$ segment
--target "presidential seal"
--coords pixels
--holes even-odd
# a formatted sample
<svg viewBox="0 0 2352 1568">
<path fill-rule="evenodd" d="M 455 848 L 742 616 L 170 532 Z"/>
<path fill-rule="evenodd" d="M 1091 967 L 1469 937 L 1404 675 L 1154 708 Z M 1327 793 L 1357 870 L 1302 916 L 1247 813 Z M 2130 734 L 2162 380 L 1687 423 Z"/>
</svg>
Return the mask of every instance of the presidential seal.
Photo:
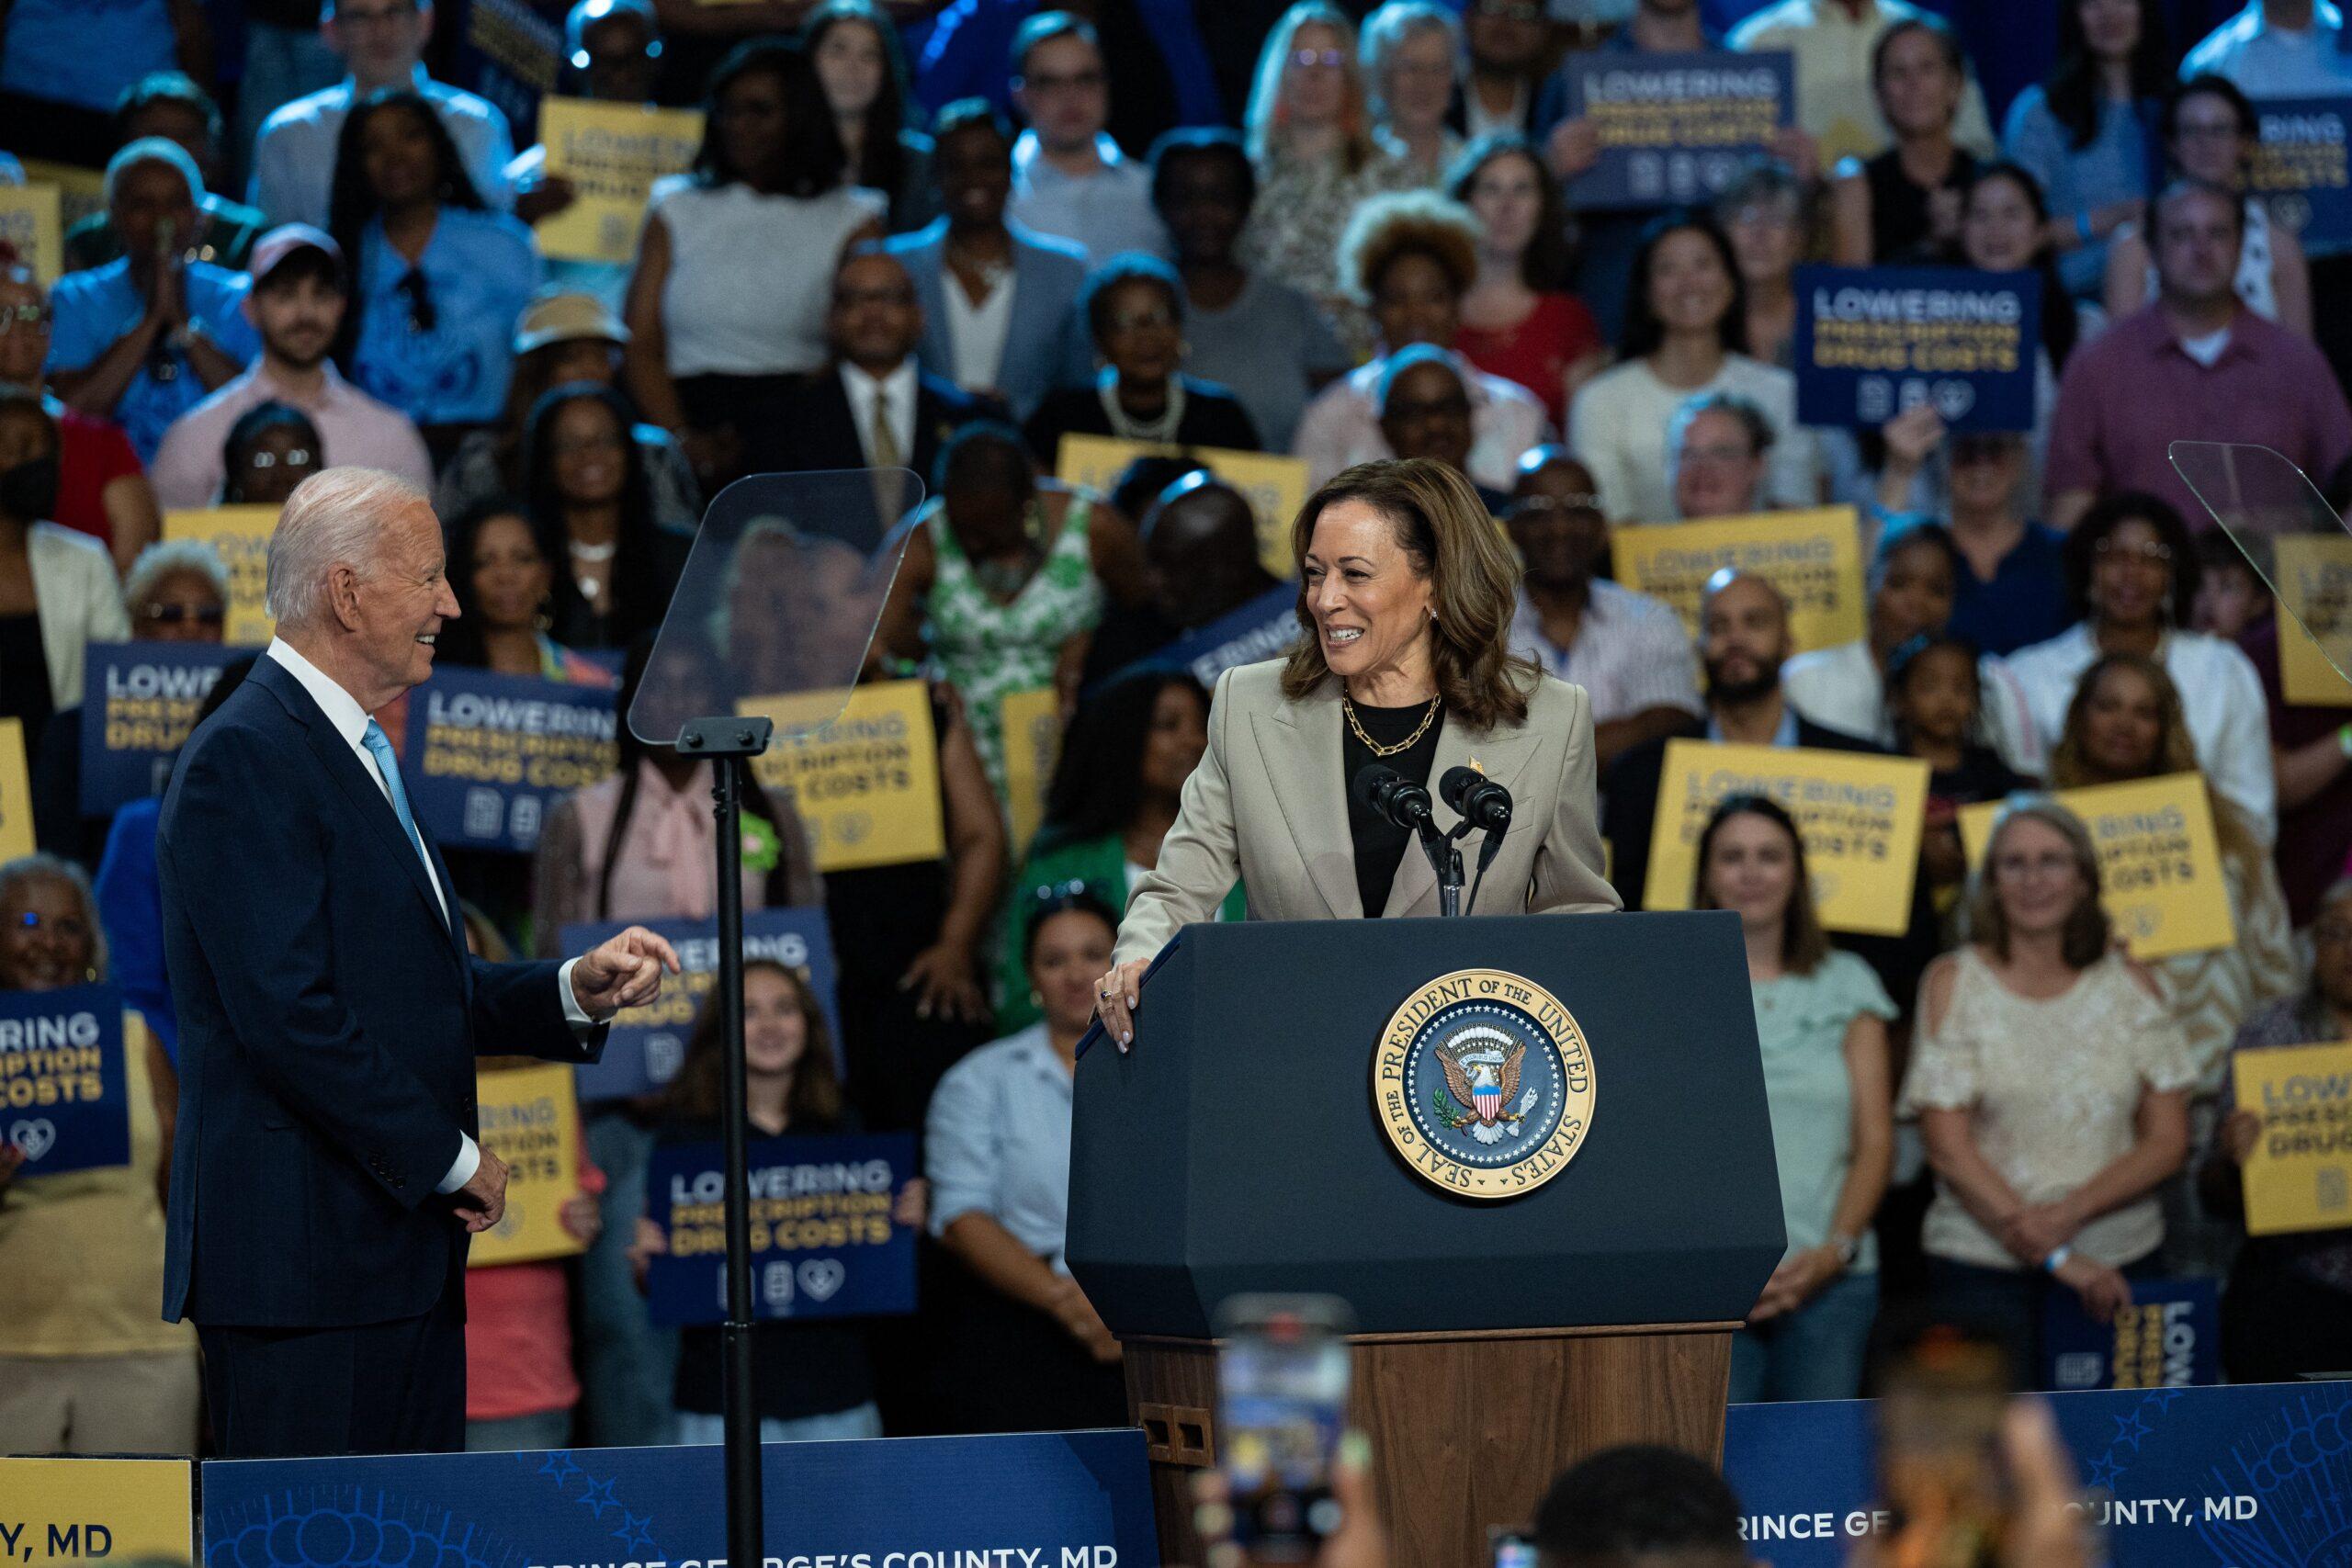
<svg viewBox="0 0 2352 1568">
<path fill-rule="evenodd" d="M 1597 1095 L 1588 1042 L 1576 1021 L 1550 992 L 1521 976 L 1498 970 L 1467 968 L 1435 978 L 1410 996 L 1389 1019 L 1374 1055 L 1371 1078 L 1376 1115 L 1397 1152 L 1419 1176 L 1451 1193 L 1479 1200 L 1509 1199 L 1532 1191 L 1560 1173 L 1576 1156 L 1589 1128 Z"/>
</svg>

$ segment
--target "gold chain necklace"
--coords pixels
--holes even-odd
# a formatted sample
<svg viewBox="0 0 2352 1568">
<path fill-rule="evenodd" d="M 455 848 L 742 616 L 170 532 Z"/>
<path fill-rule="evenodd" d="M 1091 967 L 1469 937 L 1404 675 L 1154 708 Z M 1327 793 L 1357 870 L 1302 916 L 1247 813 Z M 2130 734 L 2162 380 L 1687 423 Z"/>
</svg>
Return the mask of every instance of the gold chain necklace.
<svg viewBox="0 0 2352 1568">
<path fill-rule="evenodd" d="M 1342 695 L 1342 708 L 1348 723 L 1355 737 L 1375 758 L 1384 759 L 1408 750 L 1421 739 L 1437 715 L 1442 694 L 1431 697 L 1428 710 L 1416 728 L 1402 741 L 1385 747 L 1374 742 L 1361 725 L 1350 699 Z"/>
</svg>

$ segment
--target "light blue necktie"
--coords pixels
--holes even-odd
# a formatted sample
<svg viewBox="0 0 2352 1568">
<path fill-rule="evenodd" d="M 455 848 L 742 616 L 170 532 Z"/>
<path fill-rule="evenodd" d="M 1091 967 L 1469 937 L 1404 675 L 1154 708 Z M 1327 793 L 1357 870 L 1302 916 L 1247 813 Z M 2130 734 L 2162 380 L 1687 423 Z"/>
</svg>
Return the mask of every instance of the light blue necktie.
<svg viewBox="0 0 2352 1568">
<path fill-rule="evenodd" d="M 363 743 L 376 762 L 393 807 L 401 824 L 422 860 L 430 864 L 413 819 L 395 758 L 387 736 L 376 721 L 370 718 L 363 734 Z"/>
</svg>

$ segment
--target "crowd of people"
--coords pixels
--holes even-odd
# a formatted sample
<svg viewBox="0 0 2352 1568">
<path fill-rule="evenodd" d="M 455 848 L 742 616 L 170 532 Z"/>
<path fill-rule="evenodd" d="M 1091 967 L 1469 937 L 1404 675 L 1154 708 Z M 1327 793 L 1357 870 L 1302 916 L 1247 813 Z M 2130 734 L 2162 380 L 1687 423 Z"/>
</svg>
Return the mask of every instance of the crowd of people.
<svg viewBox="0 0 2352 1568">
<path fill-rule="evenodd" d="M 2055 65 L 2003 106 L 1947 23 L 1900 0 L 1780 0 L 1719 35 L 1696 0 L 1633 0 L 1610 25 L 1518 0 L 1175 6 L 581 0 L 565 19 L 557 95 L 703 108 L 692 166 L 655 186 L 631 262 L 544 257 L 533 229 L 582 197 L 491 101 L 447 82 L 432 0 L 280 0 L 247 6 L 233 81 L 194 0 L 114 0 L 92 50 L 70 0 L 15 0 L 0 24 L 1 181 L 62 164 L 103 170 L 103 202 L 67 234 L 62 277 L 0 257 L 0 719 L 21 726 L 40 851 L 0 867 L 0 990 L 116 982 L 132 1010 L 129 1166 L 32 1178 L 0 1146 L 0 1264 L 27 1309 L 0 1314 L 0 1451 L 194 1451 L 200 1438 L 194 1336 L 155 1317 L 177 1041 L 159 939 L 153 801 L 86 818 L 78 790 L 88 644 L 225 637 L 231 581 L 207 547 L 162 539 L 165 511 L 275 503 L 327 466 L 388 469 L 435 496 L 461 617 L 441 634 L 439 662 L 637 693 L 706 502 L 745 475 L 908 467 L 927 488 L 864 676 L 926 679 L 944 849 L 934 861 L 822 874 L 796 807 L 746 775 L 745 908 L 821 907 L 841 964 L 830 1011 L 797 971 L 755 964 L 746 988 L 752 1120 L 758 1134 L 917 1133 L 927 1179 L 900 1207 L 928 1232 L 916 1320 L 763 1327 L 760 1409 L 775 1437 L 1050 1428 L 1123 1422 L 1118 1346 L 1062 1262 L 1073 1059 L 1129 893 L 1152 867 L 1208 738 L 1210 687 L 1159 655 L 1280 592 L 1250 499 L 1188 448 L 1295 456 L 1310 487 L 1366 458 L 1429 457 L 1471 480 L 1524 570 L 1510 649 L 1589 694 L 1612 878 L 1623 902 L 1733 910 L 1744 931 L 1791 1247 L 1736 1342 L 1735 1400 L 1853 1396 L 1888 1303 L 1926 1303 L 1996 1325 L 2029 1366 L 2051 1294 L 2108 1318 L 2152 1277 L 2223 1279 L 2226 1368 L 2243 1380 L 2352 1366 L 2352 1230 L 2246 1240 L 2238 1173 L 2255 1133 L 2229 1089 L 2233 1053 L 2352 1034 L 2352 709 L 2289 702 L 2270 597 L 2165 457 L 2175 438 L 2263 444 L 2352 503 L 2352 254 L 2307 243 L 2248 188 L 2262 99 L 2352 93 L 2326 0 L 2257 0 L 2180 52 L 2154 0 L 2056 0 Z M 470 1435 L 481 1446 L 645 1445 L 707 1436 L 719 1408 L 714 1341 L 650 1322 L 646 1174 L 654 1149 L 718 1125 L 711 1020 L 665 1092 L 586 1107 L 575 1260 L 472 1273 Z M 1924 404 L 1863 429 L 1799 420 L 1794 269 L 1809 262 L 2041 276 L 2032 427 L 1954 431 Z M 622 730 L 616 771 L 551 811 L 533 856 L 455 856 L 477 948 L 553 953 L 567 922 L 713 915 L 712 766 Z M 1918 758 L 1931 779 L 1908 929 L 1890 938 L 1825 930 L 1797 822 L 1769 798 L 1734 796 L 1705 825 L 1691 887 L 1647 886 L 1667 747 L 1678 739 Z M 1721 47 L 1794 55 L 1794 122 L 1699 207 L 1585 209 L 1568 195 L 1602 152 L 1563 74 L 1582 51 L 1630 57 Z M 1612 529 L 1846 505 L 1868 569 L 1863 637 L 1800 652 L 1781 592 L 1739 572 L 1711 582 L 1695 621 L 1611 577 Z M 2216 950 L 2134 962 L 2104 910 L 2098 848 L 2052 792 L 2183 774 L 2210 800 L 2235 938 Z M 1010 695 L 1049 689 L 1062 740 L 1034 835 L 1015 837 Z M 1163 447 L 1100 491 L 1057 477 L 1069 436 Z M 1959 813 L 2007 802 L 1973 860 Z"/>
</svg>

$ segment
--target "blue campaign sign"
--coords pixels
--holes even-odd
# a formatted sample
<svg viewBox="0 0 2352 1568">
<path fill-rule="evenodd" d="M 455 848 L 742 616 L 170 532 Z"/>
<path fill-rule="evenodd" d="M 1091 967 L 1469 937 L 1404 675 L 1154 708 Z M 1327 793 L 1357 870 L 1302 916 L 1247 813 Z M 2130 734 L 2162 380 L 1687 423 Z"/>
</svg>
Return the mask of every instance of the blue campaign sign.
<svg viewBox="0 0 2352 1568">
<path fill-rule="evenodd" d="M 2343 96 L 2308 98 L 2266 98 L 2256 104 L 2260 137 L 2249 175 L 2249 189 L 2266 202 L 2273 220 L 2299 237 L 2306 246 L 2334 247 L 2352 239 L 2352 168 L 2347 167 L 2347 103 Z"/>
<path fill-rule="evenodd" d="M 754 1141 L 747 1161 L 752 1279 L 756 1314 L 761 1320 L 904 1314 L 916 1309 L 916 1227 L 896 1224 L 892 1206 L 906 1185 L 919 1175 L 912 1134 L 788 1136 Z M 649 1217 L 664 1231 L 668 1249 L 651 1259 L 647 1280 L 648 1307 L 654 1323 L 705 1325 L 724 1320 L 724 1148 L 711 1143 L 658 1146 L 651 1156 L 647 1186 Z"/>
<path fill-rule="evenodd" d="M 252 655 L 252 649 L 190 642 L 90 643 L 87 649 L 81 732 L 81 814 L 107 818 L 131 801 L 162 793 L 172 763 L 224 665 Z"/>
<path fill-rule="evenodd" d="M 2211 1280 L 2134 1280 L 2132 1305 L 2109 1325 L 2092 1321 L 2071 1291 L 2050 1292 L 2044 1323 L 2042 1387 L 2059 1390 L 2172 1387 L 2210 1384 L 2221 1382 L 2218 1284 Z"/>
<path fill-rule="evenodd" d="M 1643 209 L 1707 201 L 1771 142 L 1793 117 L 1793 58 L 1786 51 L 1699 51 L 1669 52 L 1592 51 L 1571 54 L 1561 67 L 1566 93 L 1566 116 L 1587 121 L 1599 138 L 1600 162 L 1566 187 L 1575 208 Z"/>
<path fill-rule="evenodd" d="M 2329 1562 L 2346 1529 L 2343 1499 L 2352 1495 L 2352 1383 L 2323 1383 L 2098 1391 L 2047 1395 L 2088 1497 L 2086 1517 L 2102 1528 L 2112 1568 L 2216 1568 L 2254 1563 L 2301 1564 Z M 1723 1472 L 1739 1496 L 1749 1554 L 1778 1568 L 1843 1568 L 1856 1541 L 1886 1523 L 1874 1503 L 1872 1402 L 1735 1405 L 1728 1411 Z"/>
<path fill-rule="evenodd" d="M 468 669 L 442 668 L 411 695 L 401 763 L 409 796 L 419 819 L 444 848 L 527 853 L 536 846 L 546 811 L 560 797 L 598 781 L 613 771 L 616 750 L 615 694 L 608 689 Z"/>
<path fill-rule="evenodd" d="M 1963 268 L 1804 266 L 1795 271 L 1797 310 L 1792 344 L 1800 423 L 1814 425 L 1874 428 L 1917 404 L 1931 404 L 1952 430 L 2025 431 L 2033 428 L 2041 317 L 2041 278 L 2034 271 L 1990 272 Z"/>
<path fill-rule="evenodd" d="M 1211 687 L 1227 669 L 1272 658 L 1284 650 L 1299 633 L 1296 613 L 1299 591 L 1296 584 L 1285 582 L 1167 645 L 1130 668 L 1172 667 L 1184 669 L 1204 686 Z"/>
<path fill-rule="evenodd" d="M 20 1174 L 29 1177 L 126 1165 L 130 1160 L 128 1091 L 121 993 L 112 985 L 91 985 L 42 992 L 0 991 L 0 1139 L 21 1149 L 26 1156 Z"/>
<path fill-rule="evenodd" d="M 677 1075 L 696 1017 L 716 981 L 718 950 L 715 920 L 583 921 L 564 926 L 560 936 L 563 953 L 580 954 L 631 923 L 639 923 L 669 940 L 679 953 L 683 975 L 665 978 L 662 997 L 650 1006 L 626 1010 L 614 1021 L 599 1062 L 578 1068 L 578 1090 L 582 1102 L 637 1097 L 662 1089 Z M 837 1066 L 841 1035 L 835 996 L 837 967 L 824 910 L 814 907 L 747 911 L 744 917 L 746 958 L 771 958 L 808 976 L 834 1041 Z"/>
<path fill-rule="evenodd" d="M 440 1568 L 722 1568 L 727 1553 L 722 1451 L 713 1446 L 217 1461 L 201 1466 L 205 1568 L 360 1568 L 368 1564 L 426 1564 Z M 1159 1568 L 1143 1432 L 1125 1430 L 769 1444 L 762 1464 L 767 1568 Z"/>
</svg>

